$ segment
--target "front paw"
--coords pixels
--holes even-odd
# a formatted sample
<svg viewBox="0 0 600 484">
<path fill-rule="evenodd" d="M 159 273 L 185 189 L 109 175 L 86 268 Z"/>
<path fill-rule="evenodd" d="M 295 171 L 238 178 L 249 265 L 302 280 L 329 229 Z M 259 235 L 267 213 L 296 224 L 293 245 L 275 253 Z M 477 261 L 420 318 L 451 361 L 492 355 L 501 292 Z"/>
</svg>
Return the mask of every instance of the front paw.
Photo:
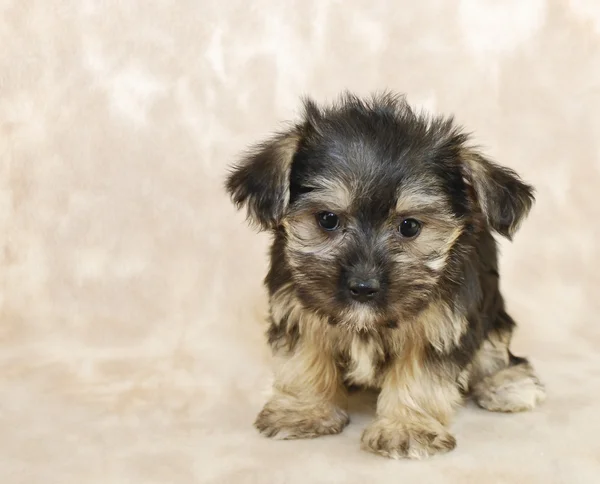
<svg viewBox="0 0 600 484">
<path fill-rule="evenodd" d="M 456 440 L 442 425 L 433 419 L 413 421 L 407 420 L 394 420 L 379 418 L 363 431 L 361 442 L 363 449 L 389 458 L 398 459 L 402 458 L 415 459 L 420 459 L 440 453 L 445 453 L 455 448 Z"/>
<path fill-rule="evenodd" d="M 289 398 L 274 398 L 266 404 L 258 416 L 254 425 L 265 436 L 284 440 L 291 439 L 312 438 L 323 435 L 328 435 L 340 433 L 350 420 L 345 411 L 331 404 L 326 403 L 308 404 Z"/>
</svg>

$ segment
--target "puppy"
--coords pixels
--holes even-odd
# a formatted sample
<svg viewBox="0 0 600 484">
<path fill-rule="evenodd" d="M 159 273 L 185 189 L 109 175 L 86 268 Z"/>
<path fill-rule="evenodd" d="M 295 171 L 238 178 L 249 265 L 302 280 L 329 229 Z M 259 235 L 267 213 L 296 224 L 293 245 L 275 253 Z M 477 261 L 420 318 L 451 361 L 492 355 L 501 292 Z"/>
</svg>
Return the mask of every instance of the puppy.
<svg viewBox="0 0 600 484">
<path fill-rule="evenodd" d="M 510 239 L 534 202 L 534 191 L 511 170 L 494 164 L 468 145 L 468 136 L 449 118 L 418 115 L 402 97 L 384 93 L 365 100 L 347 93 L 332 105 L 320 107 L 306 99 L 301 121 L 252 149 L 230 173 L 225 186 L 237 207 L 245 207 L 250 221 L 273 234 L 270 268 L 265 281 L 270 298 L 268 341 L 278 361 L 272 396 L 256 419 L 255 426 L 266 436 L 286 439 L 307 438 L 339 433 L 347 425 L 346 398 L 350 385 L 379 389 L 376 417 L 361 435 L 362 448 L 390 458 L 420 458 L 452 450 L 457 443 L 449 430 L 450 418 L 468 393 L 480 406 L 491 411 L 516 412 L 534 408 L 546 395 L 528 360 L 513 355 L 508 348 L 516 324 L 506 311 L 500 291 L 495 233 Z"/>
</svg>

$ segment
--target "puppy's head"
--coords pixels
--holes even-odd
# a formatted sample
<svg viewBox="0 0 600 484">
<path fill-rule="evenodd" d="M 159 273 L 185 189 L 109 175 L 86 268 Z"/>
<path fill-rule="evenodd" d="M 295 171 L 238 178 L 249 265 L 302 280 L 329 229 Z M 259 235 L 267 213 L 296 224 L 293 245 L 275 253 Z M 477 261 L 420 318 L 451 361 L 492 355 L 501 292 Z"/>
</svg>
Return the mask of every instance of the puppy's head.
<svg viewBox="0 0 600 484">
<path fill-rule="evenodd" d="M 320 108 L 306 100 L 303 121 L 252 150 L 232 172 L 227 181 L 227 188 L 237 206 L 245 206 L 250 220 L 264 229 L 272 229 L 284 234 L 286 258 L 298 296 L 305 306 L 328 316 L 332 321 L 363 329 L 382 324 L 392 325 L 419 312 L 445 281 L 460 279 L 461 260 L 467 258 L 478 231 L 490 228 L 510 239 L 533 203 L 533 189 L 521 181 L 515 173 L 492 163 L 466 145 L 467 137 L 448 118 L 431 118 L 414 113 L 402 98 L 384 94 L 366 101 L 346 94 L 337 104 Z"/>
</svg>

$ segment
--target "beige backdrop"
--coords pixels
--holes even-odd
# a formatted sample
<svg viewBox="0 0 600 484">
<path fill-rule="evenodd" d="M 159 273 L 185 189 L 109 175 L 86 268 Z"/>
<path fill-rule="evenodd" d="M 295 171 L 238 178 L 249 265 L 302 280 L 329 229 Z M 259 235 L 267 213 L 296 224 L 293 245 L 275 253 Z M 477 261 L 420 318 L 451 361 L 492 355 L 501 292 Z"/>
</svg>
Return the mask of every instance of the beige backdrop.
<svg viewBox="0 0 600 484">
<path fill-rule="evenodd" d="M 349 0 L 184 0 L 0 0 L 0 477 L 1 483 L 260 483 L 359 482 L 600 483 L 600 377 L 599 264 L 600 170 L 600 2 L 596 0 L 430 0 L 408 1 Z M 250 427 L 270 385 L 269 353 L 264 342 L 266 236 L 253 233 L 230 205 L 221 188 L 226 167 L 244 148 L 296 114 L 300 94 L 327 101 L 345 87 L 361 93 L 388 88 L 407 93 L 413 104 L 456 115 L 495 159 L 516 169 L 539 189 L 537 205 L 513 244 L 503 244 L 503 284 L 509 307 L 521 324 L 515 343 L 517 352 L 530 356 L 548 386 L 549 402 L 534 413 L 512 416 L 490 414 L 470 406 L 460 412 L 453 427 L 460 444 L 454 453 L 422 463 L 394 462 L 359 452 L 359 435 L 374 409 L 356 402 L 351 426 L 340 436 L 300 442 L 273 442 L 261 437 Z"/>
</svg>

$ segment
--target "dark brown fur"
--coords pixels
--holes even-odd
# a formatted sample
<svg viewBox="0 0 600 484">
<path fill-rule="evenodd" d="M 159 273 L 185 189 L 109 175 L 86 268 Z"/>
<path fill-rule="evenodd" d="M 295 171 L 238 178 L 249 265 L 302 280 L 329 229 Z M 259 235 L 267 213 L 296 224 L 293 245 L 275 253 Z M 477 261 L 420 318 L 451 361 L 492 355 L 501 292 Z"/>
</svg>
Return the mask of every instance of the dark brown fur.
<svg viewBox="0 0 600 484">
<path fill-rule="evenodd" d="M 505 310 L 500 292 L 496 244 L 491 231 L 511 239 L 533 203 L 533 190 L 512 171 L 491 162 L 467 145 L 468 137 L 447 117 L 430 118 L 415 114 L 401 96 L 384 95 L 365 100 L 347 94 L 334 106 L 320 108 L 306 100 L 303 121 L 252 150 L 228 176 L 227 188 L 237 206 L 245 206 L 251 221 L 274 235 L 270 269 L 265 281 L 270 297 L 269 343 L 280 360 L 272 397 L 255 423 L 264 434 L 291 439 L 340 432 L 349 420 L 344 410 L 347 385 L 369 386 L 380 389 L 376 419 L 363 435 L 363 448 L 390 457 L 422 457 L 454 448 L 455 440 L 447 430 L 454 410 L 471 387 L 477 402 L 489 410 L 514 411 L 534 407 L 545 395 L 527 360 L 511 355 L 508 348 L 515 323 Z M 351 287 L 357 281 L 374 281 L 376 289 L 360 302 Z M 315 218 L 322 212 L 333 213 L 340 222 L 334 230 L 323 230 Z M 399 228 L 407 219 L 419 221 L 420 231 L 416 237 L 403 236 Z"/>
</svg>

